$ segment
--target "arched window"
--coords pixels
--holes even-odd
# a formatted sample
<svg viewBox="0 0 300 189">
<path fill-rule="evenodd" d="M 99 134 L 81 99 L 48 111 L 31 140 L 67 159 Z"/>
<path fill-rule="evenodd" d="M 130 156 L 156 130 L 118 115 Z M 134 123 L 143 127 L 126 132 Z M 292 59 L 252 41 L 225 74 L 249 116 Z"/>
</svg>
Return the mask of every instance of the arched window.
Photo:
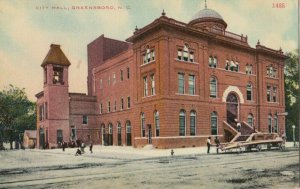
<svg viewBox="0 0 300 189">
<path fill-rule="evenodd" d="M 118 134 L 121 134 L 121 123 L 119 121 L 117 124 L 117 130 Z"/>
<path fill-rule="evenodd" d="M 121 141 L 122 137 L 122 133 L 121 135 L 122 132 L 121 127 L 121 123 L 119 122 L 117 122 L 117 132 L 118 136 L 117 134 L 118 142 L 118 146 L 121 146 L 122 142 L 122 139 Z"/>
<path fill-rule="evenodd" d="M 160 128 L 159 117 L 159 113 L 160 112 L 156 111 L 154 113 L 154 121 L 156 132 L 156 136 L 159 136 L 160 134 Z"/>
<path fill-rule="evenodd" d="M 247 123 L 251 126 L 253 127 L 253 115 L 251 114 L 249 114 L 247 119 Z"/>
<path fill-rule="evenodd" d="M 272 116 L 270 113 L 268 116 L 268 127 L 269 133 L 272 133 Z"/>
<path fill-rule="evenodd" d="M 109 124 L 108 127 L 109 131 L 108 129 L 108 134 L 113 134 L 113 126 L 110 122 Z"/>
<path fill-rule="evenodd" d="M 253 95 L 252 89 L 252 85 L 253 84 L 249 83 L 247 85 L 247 100 L 251 101 L 252 99 L 252 93 Z"/>
<path fill-rule="evenodd" d="M 276 114 L 274 117 L 274 128 L 273 132 L 276 133 L 278 133 L 278 118 Z"/>
<path fill-rule="evenodd" d="M 218 133 L 218 118 L 217 111 L 216 113 L 215 111 L 211 113 L 211 134 L 213 135 L 217 135 Z"/>
<path fill-rule="evenodd" d="M 131 146 L 132 142 L 131 144 L 131 122 L 130 121 L 126 121 L 126 144 L 127 146 Z"/>
<path fill-rule="evenodd" d="M 141 133 L 142 137 L 145 137 L 145 115 L 142 111 L 141 116 Z"/>
<path fill-rule="evenodd" d="M 196 132 L 196 112 L 195 111 L 191 111 L 190 114 L 190 134 L 191 136 L 195 136 Z"/>
<path fill-rule="evenodd" d="M 238 72 L 239 72 L 239 63 L 237 61 L 235 64 L 236 66 L 235 71 Z"/>
<path fill-rule="evenodd" d="M 210 80 L 210 97 L 212 98 L 216 98 L 217 96 L 217 79 L 215 77 L 211 77 Z"/>
<path fill-rule="evenodd" d="M 186 134 L 186 114 L 184 110 L 180 110 L 179 119 L 179 136 L 185 136 Z"/>
</svg>

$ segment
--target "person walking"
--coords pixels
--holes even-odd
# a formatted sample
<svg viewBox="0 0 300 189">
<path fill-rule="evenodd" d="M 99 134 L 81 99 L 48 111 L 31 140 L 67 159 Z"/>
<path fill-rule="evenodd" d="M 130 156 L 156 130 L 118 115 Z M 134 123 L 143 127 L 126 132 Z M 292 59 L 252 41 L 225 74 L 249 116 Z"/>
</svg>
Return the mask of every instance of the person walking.
<svg viewBox="0 0 300 189">
<path fill-rule="evenodd" d="M 208 137 L 207 142 L 207 154 L 211 153 L 210 152 L 211 141 L 211 137 Z"/>
<path fill-rule="evenodd" d="M 216 149 L 218 155 L 219 152 L 220 142 L 217 136 L 216 136 L 214 141 L 216 145 Z"/>
<path fill-rule="evenodd" d="M 93 153 L 92 149 L 93 147 L 93 141 L 91 141 L 90 144 L 90 152 Z"/>
</svg>

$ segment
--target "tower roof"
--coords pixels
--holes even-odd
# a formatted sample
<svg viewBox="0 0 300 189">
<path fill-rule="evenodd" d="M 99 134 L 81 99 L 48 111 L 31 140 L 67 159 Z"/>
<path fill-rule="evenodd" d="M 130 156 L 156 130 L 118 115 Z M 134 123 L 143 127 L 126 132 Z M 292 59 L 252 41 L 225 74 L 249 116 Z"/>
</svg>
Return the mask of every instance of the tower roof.
<svg viewBox="0 0 300 189">
<path fill-rule="evenodd" d="M 207 18 L 214 18 L 223 20 L 223 18 L 219 13 L 214 10 L 206 8 L 204 9 L 203 9 L 199 11 L 193 16 L 192 20 Z"/>
<path fill-rule="evenodd" d="M 71 64 L 70 62 L 63 52 L 60 47 L 60 45 L 55 44 L 51 44 L 50 47 L 50 49 L 48 53 L 43 61 L 41 65 L 42 67 L 48 64 L 52 64 L 64 66 L 70 66 Z"/>
</svg>

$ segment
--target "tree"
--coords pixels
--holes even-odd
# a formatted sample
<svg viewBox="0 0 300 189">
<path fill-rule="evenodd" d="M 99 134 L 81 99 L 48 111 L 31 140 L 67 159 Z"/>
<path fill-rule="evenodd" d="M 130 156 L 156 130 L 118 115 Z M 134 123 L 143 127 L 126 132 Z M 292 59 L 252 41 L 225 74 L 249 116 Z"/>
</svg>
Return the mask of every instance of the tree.
<svg viewBox="0 0 300 189">
<path fill-rule="evenodd" d="M 36 115 L 35 110 L 35 105 L 33 102 L 29 101 L 25 92 L 25 88 L 21 89 L 12 85 L 10 85 L 0 92 L 0 132 L 1 130 L 0 139 L 0 146 L 4 147 L 3 146 L 3 142 L 10 141 L 10 148 L 12 149 L 13 141 L 19 141 L 19 134 L 24 132 L 25 129 L 35 129 L 36 119 L 35 120 Z"/>
<path fill-rule="evenodd" d="M 291 53 L 287 53 L 288 58 L 285 64 L 285 73 L 284 71 L 285 79 L 285 100 L 286 112 L 288 112 L 287 118 L 286 121 L 286 131 L 287 139 L 292 141 L 293 137 L 292 125 L 296 125 L 295 133 L 297 139 L 299 136 L 299 123 L 298 125 L 299 117 L 299 82 L 298 84 L 299 79 L 299 75 L 298 54 L 294 52 L 289 52 Z"/>
</svg>

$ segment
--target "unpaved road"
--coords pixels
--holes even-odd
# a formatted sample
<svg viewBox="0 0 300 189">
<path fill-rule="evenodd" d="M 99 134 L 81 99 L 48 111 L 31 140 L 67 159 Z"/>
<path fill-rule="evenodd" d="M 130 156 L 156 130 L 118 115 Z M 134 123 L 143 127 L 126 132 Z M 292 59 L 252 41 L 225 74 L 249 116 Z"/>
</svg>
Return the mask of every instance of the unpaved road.
<svg viewBox="0 0 300 189">
<path fill-rule="evenodd" d="M 278 151 L 268 151 L 244 153 L 202 155 L 189 155 L 170 157 L 157 157 L 137 159 L 124 159 L 106 158 L 98 156 L 74 156 L 70 154 L 53 153 L 51 151 L 40 151 L 36 152 L 28 151 L 8 151 L 0 152 L 1 167 L 0 172 L 0 188 L 78 188 L 83 189 L 88 188 L 103 188 L 107 189 L 112 188 L 156 188 L 170 188 L 224 189 L 248 189 L 252 188 L 289 189 L 299 188 L 299 156 L 298 151 L 294 151 L 288 150 L 284 152 Z"/>
</svg>

